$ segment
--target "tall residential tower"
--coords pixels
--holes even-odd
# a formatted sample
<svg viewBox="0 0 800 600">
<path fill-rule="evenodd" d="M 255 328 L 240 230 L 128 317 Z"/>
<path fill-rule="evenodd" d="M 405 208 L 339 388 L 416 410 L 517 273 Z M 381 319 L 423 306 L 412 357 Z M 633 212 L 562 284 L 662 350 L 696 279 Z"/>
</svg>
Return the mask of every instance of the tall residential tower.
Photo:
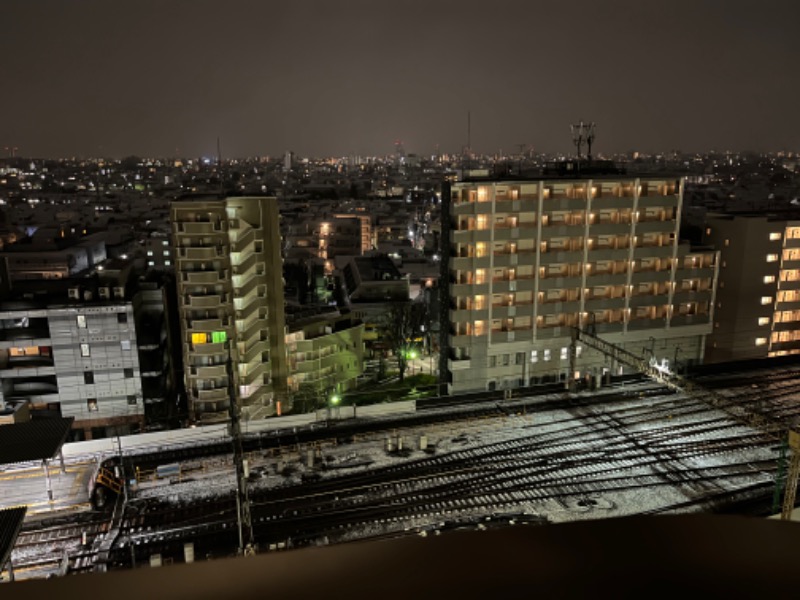
<svg viewBox="0 0 800 600">
<path fill-rule="evenodd" d="M 231 197 L 223 199 L 186 199 L 173 202 L 171 213 L 182 336 L 185 379 L 191 421 L 213 421 L 226 419 L 229 396 L 227 362 L 230 358 L 234 369 L 234 385 L 244 420 L 265 417 L 286 410 L 287 362 L 285 338 L 283 286 L 277 199 L 271 197 Z"/>
</svg>

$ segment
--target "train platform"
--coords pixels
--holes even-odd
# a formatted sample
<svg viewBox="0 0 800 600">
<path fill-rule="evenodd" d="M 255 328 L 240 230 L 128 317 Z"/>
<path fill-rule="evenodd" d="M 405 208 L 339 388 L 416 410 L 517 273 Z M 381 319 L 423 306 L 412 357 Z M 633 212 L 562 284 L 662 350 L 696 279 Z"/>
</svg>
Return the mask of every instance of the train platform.
<svg viewBox="0 0 800 600">
<path fill-rule="evenodd" d="M 28 506 L 26 520 L 40 514 L 51 515 L 56 512 L 74 512 L 91 509 L 89 502 L 89 482 L 97 465 L 95 460 L 82 460 L 80 461 L 65 461 L 63 472 L 59 467 L 49 469 L 50 493 L 48 493 L 47 475 L 41 465 L 33 464 L 8 465 L 0 466 L 0 509 L 15 506 Z"/>
</svg>

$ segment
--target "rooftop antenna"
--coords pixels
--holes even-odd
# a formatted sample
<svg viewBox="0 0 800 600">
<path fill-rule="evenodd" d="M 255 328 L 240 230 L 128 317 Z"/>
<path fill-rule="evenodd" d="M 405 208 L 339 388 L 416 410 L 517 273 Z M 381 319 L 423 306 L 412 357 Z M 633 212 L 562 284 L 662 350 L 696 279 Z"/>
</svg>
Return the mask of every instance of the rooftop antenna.
<svg viewBox="0 0 800 600">
<path fill-rule="evenodd" d="M 472 111 L 468 110 L 467 115 L 467 143 L 465 151 L 466 151 L 467 167 L 468 171 L 471 167 L 471 112 Z"/>
<path fill-rule="evenodd" d="M 219 193 L 221 197 L 224 196 L 224 180 L 222 166 L 222 160 L 220 139 L 217 135 L 217 160 L 218 158 L 217 166 L 219 173 Z"/>
<path fill-rule="evenodd" d="M 595 137 L 595 122 L 590 123 L 586 124 L 585 133 L 585 137 L 587 145 L 587 156 L 588 162 L 592 162 L 592 147 Z"/>
<path fill-rule="evenodd" d="M 573 138 L 573 143 L 576 147 L 578 160 L 582 159 L 582 148 L 585 143 L 587 146 L 587 158 L 590 163 L 592 159 L 592 147 L 595 137 L 595 122 L 585 122 L 581 119 L 577 124 L 571 125 L 571 129 Z"/>
<path fill-rule="evenodd" d="M 570 126 L 572 134 L 573 139 L 573 143 L 575 146 L 578 160 L 580 160 L 582 156 L 582 147 L 584 143 L 584 124 L 581 119 L 578 123 Z"/>
</svg>

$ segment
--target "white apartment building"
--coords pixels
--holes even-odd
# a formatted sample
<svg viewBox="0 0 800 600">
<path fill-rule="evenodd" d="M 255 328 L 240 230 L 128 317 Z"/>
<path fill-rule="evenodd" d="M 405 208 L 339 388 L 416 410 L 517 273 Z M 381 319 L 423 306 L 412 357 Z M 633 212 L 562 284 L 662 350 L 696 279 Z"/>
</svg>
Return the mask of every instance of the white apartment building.
<svg viewBox="0 0 800 600">
<path fill-rule="evenodd" d="M 449 299 L 448 372 L 450 393 L 527 386 L 536 383 L 623 371 L 605 356 L 589 348 L 578 346 L 575 373 L 569 373 L 569 347 L 574 326 L 583 328 L 638 355 L 685 364 L 702 360 L 706 335 L 710 333 L 717 273 L 717 254 L 711 250 L 693 250 L 678 240 L 684 181 L 676 177 L 636 177 L 610 173 L 564 175 L 521 180 L 473 180 L 454 183 L 446 199 L 445 214 L 449 213 L 448 281 L 444 282 L 444 292 Z"/>
<path fill-rule="evenodd" d="M 104 436 L 115 431 L 129 431 L 129 427 L 140 428 L 144 423 L 144 410 L 133 308 L 130 302 L 119 300 L 91 302 L 80 298 L 79 303 L 67 306 L 37 306 L 33 303 L 10 302 L 0 306 L 0 404 L 30 403 L 39 408 L 59 404 L 61 415 L 76 418 L 72 429 L 83 430 L 82 438 L 90 439 L 95 435 Z"/>
</svg>

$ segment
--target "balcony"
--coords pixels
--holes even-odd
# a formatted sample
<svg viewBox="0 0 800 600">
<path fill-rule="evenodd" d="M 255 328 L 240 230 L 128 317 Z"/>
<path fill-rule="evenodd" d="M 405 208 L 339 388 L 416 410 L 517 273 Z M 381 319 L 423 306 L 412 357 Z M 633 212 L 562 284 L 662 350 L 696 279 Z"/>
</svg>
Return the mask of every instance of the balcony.
<svg viewBox="0 0 800 600">
<path fill-rule="evenodd" d="M 216 284 L 226 280 L 228 274 L 226 270 L 222 272 L 214 270 L 210 271 L 184 271 L 182 274 L 183 281 L 192 284 Z"/>
<path fill-rule="evenodd" d="M 178 257 L 182 259 L 193 260 L 210 260 L 227 255 L 224 250 L 224 247 L 220 245 L 210 245 L 203 247 L 179 247 L 177 250 Z"/>
<path fill-rule="evenodd" d="M 634 250 L 634 259 L 649 258 L 654 257 L 667 258 L 672 256 L 673 252 L 673 247 L 671 243 L 667 245 L 659 246 L 637 246 Z"/>
<path fill-rule="evenodd" d="M 646 233 L 656 233 L 660 232 L 665 234 L 674 233 L 676 230 L 676 223 L 674 220 L 656 221 L 648 221 L 640 220 L 636 225 L 636 234 L 639 235 Z"/>
<path fill-rule="evenodd" d="M 638 203 L 639 208 L 648 207 L 657 207 L 672 208 L 677 207 L 679 198 L 677 194 L 640 196 Z"/>
<path fill-rule="evenodd" d="M 640 294 L 631 297 L 629 301 L 629 306 L 633 309 L 643 306 L 664 306 L 668 304 L 669 298 L 668 294 Z"/>
<path fill-rule="evenodd" d="M 260 355 L 269 350 L 268 342 L 265 340 L 260 340 L 255 342 L 247 349 L 242 358 L 243 362 L 248 363 L 250 362 Z"/>
<path fill-rule="evenodd" d="M 244 374 L 240 373 L 240 384 L 245 385 L 250 385 L 257 381 L 263 380 L 263 375 L 268 372 L 268 367 L 269 365 L 260 361 L 253 361 L 255 362 L 245 364 L 247 368 Z"/>
<path fill-rule="evenodd" d="M 471 270 L 479 268 L 490 268 L 491 260 L 490 256 L 485 256 L 481 257 L 458 257 L 451 259 L 451 268 L 457 270 Z"/>
<path fill-rule="evenodd" d="M 254 228 L 249 228 L 245 231 L 237 231 L 231 235 L 232 243 L 232 251 L 242 253 L 247 252 L 256 239 Z"/>
<path fill-rule="evenodd" d="M 671 273 L 669 269 L 663 269 L 659 271 L 652 269 L 646 270 L 638 270 L 631 274 L 631 282 L 634 284 L 652 282 L 662 282 L 669 281 Z"/>
<path fill-rule="evenodd" d="M 223 378 L 227 376 L 227 366 L 223 363 L 218 365 L 196 366 L 190 366 L 190 376 L 205 379 L 212 378 Z"/>
<path fill-rule="evenodd" d="M 216 221 L 199 221 L 191 222 L 185 221 L 173 222 L 172 227 L 173 233 L 178 234 L 198 235 L 207 234 L 225 234 L 227 231 L 227 223 L 221 219 Z"/>
<path fill-rule="evenodd" d="M 232 265 L 232 269 L 233 275 L 246 275 L 252 268 L 256 262 L 259 258 L 256 253 L 249 253 L 240 263 Z"/>
<path fill-rule="evenodd" d="M 222 319 L 216 318 L 214 319 L 195 319 L 187 320 L 186 325 L 186 329 L 187 333 L 191 333 L 195 332 L 200 333 L 209 333 L 215 331 L 219 331 L 223 330 L 230 335 L 231 331 L 229 321 Z"/>
<path fill-rule="evenodd" d="M 217 343 L 191 344 L 191 351 L 196 354 L 207 356 L 213 356 L 215 355 L 223 357 L 227 360 L 228 352 L 228 347 L 227 342 L 221 342 Z"/>
<path fill-rule="evenodd" d="M 192 391 L 193 398 L 202 403 L 217 402 L 227 402 L 229 398 L 229 394 L 227 386 L 214 389 L 200 389 L 194 388 Z"/>
<path fill-rule="evenodd" d="M 212 295 L 192 295 L 182 297 L 182 303 L 184 307 L 188 307 L 192 309 L 205 309 L 218 308 L 222 306 L 227 305 L 230 301 L 228 294 L 214 294 Z"/>
</svg>

